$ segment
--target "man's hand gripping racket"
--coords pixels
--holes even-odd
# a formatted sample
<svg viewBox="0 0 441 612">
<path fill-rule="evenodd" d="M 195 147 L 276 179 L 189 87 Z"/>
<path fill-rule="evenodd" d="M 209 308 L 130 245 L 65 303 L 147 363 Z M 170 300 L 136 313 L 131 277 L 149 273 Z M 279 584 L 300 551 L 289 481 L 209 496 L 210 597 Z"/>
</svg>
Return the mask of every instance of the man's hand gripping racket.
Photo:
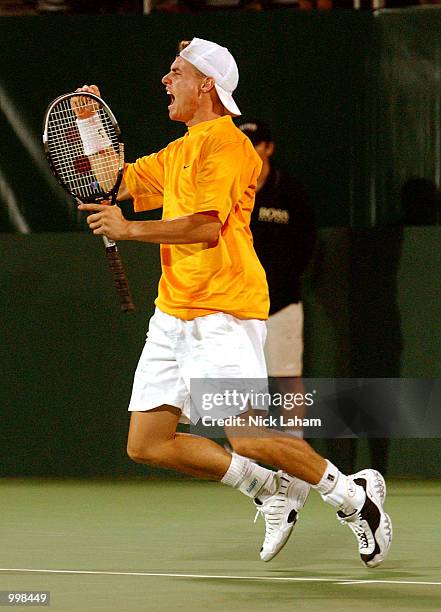
<svg viewBox="0 0 441 612">
<path fill-rule="evenodd" d="M 47 158 L 54 174 L 65 190 L 81 205 L 92 204 L 115 204 L 123 173 L 124 163 L 124 146 L 120 139 L 120 130 L 117 122 L 109 107 L 100 97 L 98 87 L 90 86 L 74 93 L 69 93 L 59 97 L 50 104 L 46 112 L 44 120 L 43 142 Z M 127 279 L 115 241 L 108 238 L 103 232 L 100 213 L 89 224 L 96 234 L 102 235 L 106 250 L 106 255 L 123 311 L 132 311 L 136 308 L 133 303 Z"/>
</svg>

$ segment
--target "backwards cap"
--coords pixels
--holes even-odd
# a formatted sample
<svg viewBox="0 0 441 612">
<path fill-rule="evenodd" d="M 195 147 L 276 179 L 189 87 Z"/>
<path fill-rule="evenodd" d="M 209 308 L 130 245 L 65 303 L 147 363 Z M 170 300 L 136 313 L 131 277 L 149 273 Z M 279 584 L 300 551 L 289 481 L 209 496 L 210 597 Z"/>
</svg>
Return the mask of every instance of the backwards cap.
<svg viewBox="0 0 441 612">
<path fill-rule="evenodd" d="M 213 42 L 198 38 L 193 38 L 190 44 L 179 53 L 181 57 L 190 63 L 206 76 L 214 78 L 216 90 L 223 105 L 229 112 L 236 116 L 242 115 L 233 98 L 232 94 L 236 88 L 239 80 L 239 75 L 237 66 L 234 58 L 227 48 L 221 46 Z"/>
</svg>

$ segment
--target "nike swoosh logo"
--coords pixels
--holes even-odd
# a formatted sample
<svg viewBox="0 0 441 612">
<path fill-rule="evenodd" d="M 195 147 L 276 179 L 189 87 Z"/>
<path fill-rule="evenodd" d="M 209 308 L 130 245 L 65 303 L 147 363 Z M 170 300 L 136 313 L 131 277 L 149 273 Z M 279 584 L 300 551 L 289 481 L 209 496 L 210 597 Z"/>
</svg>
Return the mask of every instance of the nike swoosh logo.
<svg viewBox="0 0 441 612">
<path fill-rule="evenodd" d="M 188 165 L 184 165 L 184 169 L 186 169 L 190 167 L 192 165 L 190 164 Z"/>
</svg>

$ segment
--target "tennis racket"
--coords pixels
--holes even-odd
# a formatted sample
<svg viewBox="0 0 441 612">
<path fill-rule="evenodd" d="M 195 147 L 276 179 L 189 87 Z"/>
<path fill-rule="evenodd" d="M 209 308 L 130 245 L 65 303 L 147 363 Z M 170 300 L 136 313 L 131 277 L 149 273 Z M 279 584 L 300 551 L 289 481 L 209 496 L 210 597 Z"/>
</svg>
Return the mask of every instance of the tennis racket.
<svg viewBox="0 0 441 612">
<path fill-rule="evenodd" d="M 105 200 L 110 200 L 111 205 L 115 204 L 116 198 L 122 179 L 124 164 L 124 147 L 120 137 L 120 129 L 115 117 L 106 103 L 98 96 L 91 93 L 77 92 L 63 95 L 55 99 L 48 107 L 44 117 L 43 138 L 44 149 L 51 168 L 55 176 L 64 189 L 79 203 L 100 203 Z M 113 277 L 122 310 L 126 312 L 135 310 L 128 282 L 116 243 L 102 235 L 105 246 L 108 264 Z"/>
</svg>

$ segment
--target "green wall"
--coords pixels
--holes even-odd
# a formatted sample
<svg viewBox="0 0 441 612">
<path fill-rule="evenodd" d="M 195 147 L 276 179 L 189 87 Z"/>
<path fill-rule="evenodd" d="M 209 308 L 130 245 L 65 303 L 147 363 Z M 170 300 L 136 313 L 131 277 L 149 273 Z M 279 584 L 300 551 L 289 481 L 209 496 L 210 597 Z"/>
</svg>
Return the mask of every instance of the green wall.
<svg viewBox="0 0 441 612">
<path fill-rule="evenodd" d="M 304 298 L 306 314 L 305 331 L 305 359 L 306 375 L 312 377 L 380 377 L 441 378 L 441 241 L 441 227 L 384 227 L 373 229 L 326 228 L 320 231 L 317 251 L 304 282 Z"/>
<path fill-rule="evenodd" d="M 277 160 L 306 183 L 321 226 L 371 226 L 395 223 L 401 214 L 399 192 L 404 180 L 415 174 L 440 182 L 440 115 L 441 10 L 382 12 L 374 14 L 367 11 L 295 11 L 288 9 L 261 13 L 251 11 L 172 15 L 158 14 L 143 16 L 127 15 L 27 18 L 0 17 L 0 63 L 1 111 L 0 168 L 13 189 L 18 203 L 34 232 L 78 228 L 77 215 L 31 153 L 30 144 L 39 150 L 42 118 L 48 103 L 55 97 L 85 83 L 97 82 L 121 123 L 129 161 L 160 148 L 183 133 L 183 126 L 168 121 L 167 102 L 160 80 L 172 61 L 178 40 L 195 36 L 210 38 L 228 46 L 237 58 L 241 76 L 236 98 L 245 117 L 262 117 L 271 124 L 277 144 Z M 6 208 L 0 205 L 0 232 L 13 229 Z M 19 118 L 19 127 L 6 118 L 5 111 Z M 16 134 L 24 128 L 26 134 L 24 145 Z"/>
</svg>

